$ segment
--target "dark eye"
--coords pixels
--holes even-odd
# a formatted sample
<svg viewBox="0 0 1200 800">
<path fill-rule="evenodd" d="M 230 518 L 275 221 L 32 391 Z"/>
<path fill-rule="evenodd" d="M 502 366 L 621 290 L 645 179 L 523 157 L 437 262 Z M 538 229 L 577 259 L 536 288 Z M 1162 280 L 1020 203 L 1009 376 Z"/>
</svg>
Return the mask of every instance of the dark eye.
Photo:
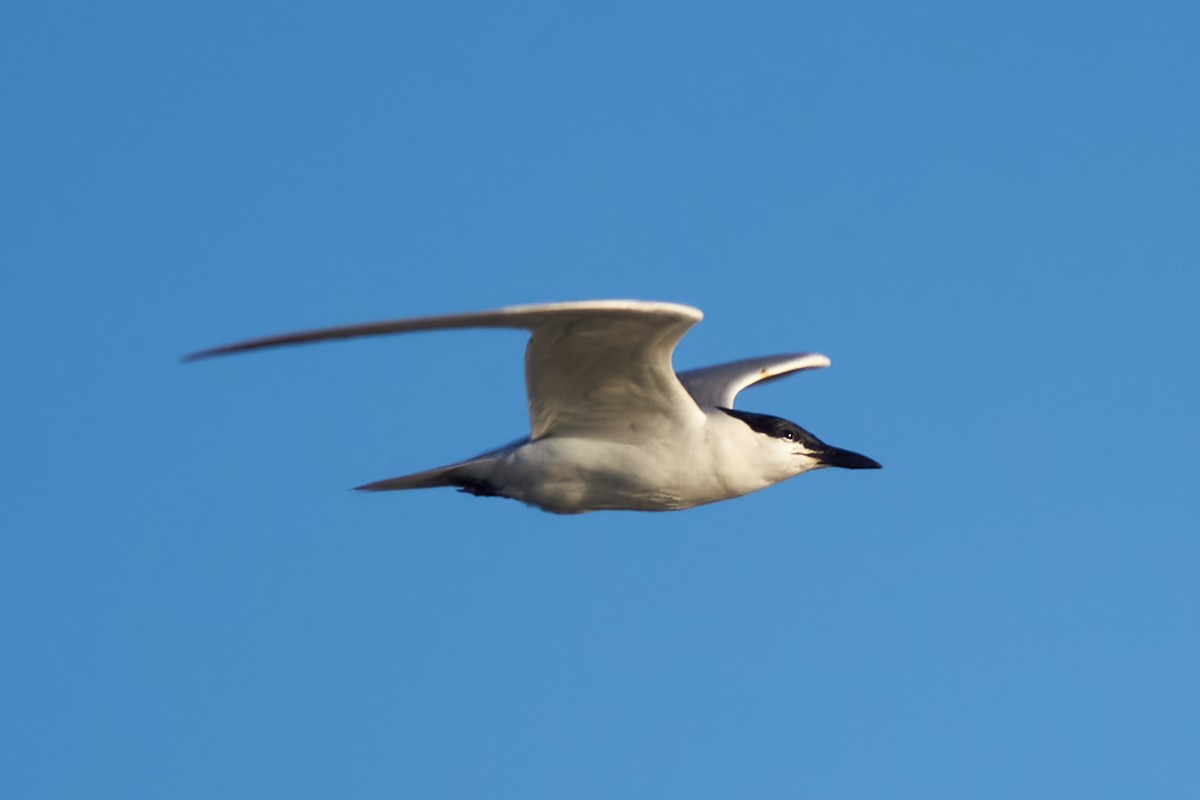
<svg viewBox="0 0 1200 800">
<path fill-rule="evenodd" d="M 794 431 L 785 431 L 783 434 L 783 438 L 788 441 L 796 441 L 797 437 Z"/>
</svg>

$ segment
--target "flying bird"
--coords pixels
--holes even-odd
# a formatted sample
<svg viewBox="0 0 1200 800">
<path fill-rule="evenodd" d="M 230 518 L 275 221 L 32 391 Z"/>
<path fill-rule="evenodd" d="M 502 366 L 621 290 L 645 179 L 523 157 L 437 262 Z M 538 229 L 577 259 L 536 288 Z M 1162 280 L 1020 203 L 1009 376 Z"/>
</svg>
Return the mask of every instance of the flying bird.
<svg viewBox="0 0 1200 800">
<path fill-rule="evenodd" d="M 367 323 L 271 336 L 200 351 L 185 357 L 187 361 L 272 347 L 396 333 L 459 328 L 512 328 L 530 332 L 524 359 L 531 433 L 518 441 L 453 464 L 356 487 L 367 492 L 450 486 L 474 495 L 511 498 L 553 513 L 570 514 L 599 510 L 676 511 L 748 494 L 812 470 L 831 466 L 853 469 L 880 468 L 874 459 L 827 444 L 797 424 L 778 417 L 734 409 L 737 393 L 753 384 L 803 370 L 830 366 L 829 358 L 812 352 L 760 357 L 675 373 L 671 355 L 684 334 L 704 316 L 698 309 L 680 304 L 626 300 L 606 300 L 515 306 L 488 311 Z"/>
</svg>

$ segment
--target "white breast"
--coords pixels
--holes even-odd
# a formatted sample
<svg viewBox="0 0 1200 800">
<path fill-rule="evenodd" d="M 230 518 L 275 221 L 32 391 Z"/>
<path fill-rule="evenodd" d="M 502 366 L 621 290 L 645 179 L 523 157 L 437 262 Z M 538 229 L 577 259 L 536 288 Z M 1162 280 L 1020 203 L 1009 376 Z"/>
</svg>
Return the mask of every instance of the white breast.
<svg viewBox="0 0 1200 800">
<path fill-rule="evenodd" d="M 490 464 L 486 478 L 503 494 L 555 513 L 574 513 L 601 509 L 676 510 L 738 496 L 764 488 L 792 475 L 779 457 L 779 449 L 764 446 L 764 437 L 751 431 L 745 424 L 718 411 L 708 412 L 702 425 L 657 433 L 638 442 L 613 442 L 595 439 L 552 436 L 512 449 Z"/>
</svg>

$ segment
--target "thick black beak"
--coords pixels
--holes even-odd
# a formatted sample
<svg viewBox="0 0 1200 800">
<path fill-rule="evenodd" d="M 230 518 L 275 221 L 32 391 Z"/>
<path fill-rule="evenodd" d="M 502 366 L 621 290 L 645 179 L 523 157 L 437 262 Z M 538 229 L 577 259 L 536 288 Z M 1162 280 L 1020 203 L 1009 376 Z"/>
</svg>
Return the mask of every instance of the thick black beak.
<svg viewBox="0 0 1200 800">
<path fill-rule="evenodd" d="M 822 465 L 852 469 L 876 469 L 883 468 L 881 464 L 866 456 L 850 451 L 834 447 L 830 447 L 819 454 L 819 460 Z"/>
</svg>

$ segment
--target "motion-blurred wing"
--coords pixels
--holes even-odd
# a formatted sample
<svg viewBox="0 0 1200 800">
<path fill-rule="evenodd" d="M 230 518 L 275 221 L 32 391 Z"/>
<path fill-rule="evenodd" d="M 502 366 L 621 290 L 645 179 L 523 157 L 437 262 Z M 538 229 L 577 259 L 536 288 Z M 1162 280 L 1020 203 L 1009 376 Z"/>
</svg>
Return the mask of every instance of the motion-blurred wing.
<svg viewBox="0 0 1200 800">
<path fill-rule="evenodd" d="M 679 304 L 627 301 L 592 301 L 508 307 L 493 311 L 396 320 L 320 329 L 260 338 L 198 352 L 185 357 L 186 361 L 271 347 L 397 333 L 456 328 L 509 328 L 529 330 L 532 334 L 526 349 L 526 377 L 532 438 L 554 434 L 589 435 L 618 440 L 636 440 L 663 423 L 700 425 L 704 416 L 672 370 L 671 355 L 680 338 L 703 316 L 699 310 Z"/>
<path fill-rule="evenodd" d="M 682 372 L 677 376 L 700 407 L 717 407 L 732 408 L 737 394 L 744 389 L 756 383 L 774 379 L 799 371 L 830 366 L 831 362 L 826 356 L 814 353 L 803 353 L 761 357 L 743 360 Z"/>
</svg>

